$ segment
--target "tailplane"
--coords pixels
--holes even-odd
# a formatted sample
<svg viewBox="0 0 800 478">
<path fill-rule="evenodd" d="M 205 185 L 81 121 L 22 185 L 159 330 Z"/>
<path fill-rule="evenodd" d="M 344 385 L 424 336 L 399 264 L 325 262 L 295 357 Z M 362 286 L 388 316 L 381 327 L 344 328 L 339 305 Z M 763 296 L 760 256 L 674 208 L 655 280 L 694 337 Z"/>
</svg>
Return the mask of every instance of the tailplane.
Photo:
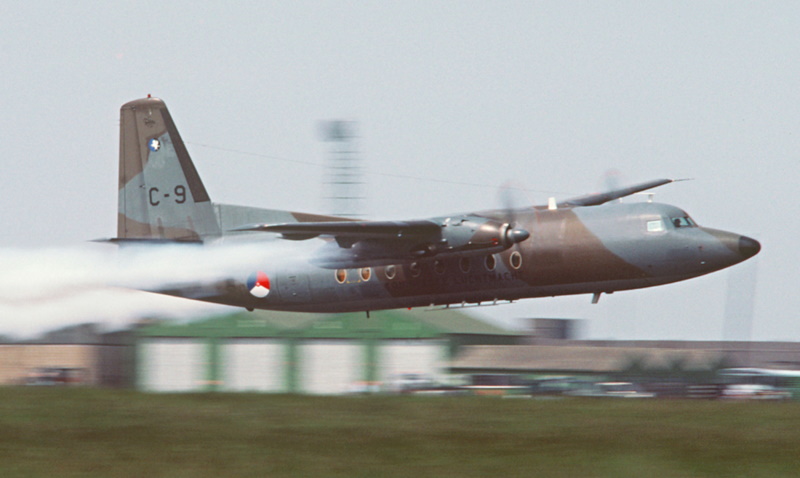
<svg viewBox="0 0 800 478">
<path fill-rule="evenodd" d="M 212 203 L 164 102 L 160 99 L 148 97 L 123 104 L 120 113 L 120 141 L 118 223 L 117 240 L 156 240 L 198 242 L 219 236 L 221 232 Z"/>
</svg>

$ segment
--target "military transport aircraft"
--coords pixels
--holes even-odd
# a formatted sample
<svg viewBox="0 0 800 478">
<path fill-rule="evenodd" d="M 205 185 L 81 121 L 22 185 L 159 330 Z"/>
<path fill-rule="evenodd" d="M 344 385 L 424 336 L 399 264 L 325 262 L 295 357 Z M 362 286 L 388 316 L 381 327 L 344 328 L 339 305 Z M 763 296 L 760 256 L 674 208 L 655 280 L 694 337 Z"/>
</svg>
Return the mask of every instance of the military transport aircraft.
<svg viewBox="0 0 800 478">
<path fill-rule="evenodd" d="M 252 309 L 316 312 L 365 311 L 426 306 L 484 305 L 537 297 L 590 294 L 596 304 L 601 294 L 660 285 L 696 277 L 734 265 L 757 254 L 761 247 L 758 241 L 741 235 L 698 226 L 686 212 L 674 206 L 650 202 L 620 203 L 617 199 L 672 182 L 668 179 L 655 180 L 621 189 L 525 208 L 510 208 L 447 215 L 410 221 L 367 221 L 214 203 L 205 188 L 163 100 L 147 97 L 121 106 L 118 237 L 111 240 L 121 244 L 201 244 L 205 248 L 259 244 L 265 248 L 291 246 L 278 263 L 257 260 L 222 279 L 204 283 L 175 284 L 156 292 Z"/>
</svg>

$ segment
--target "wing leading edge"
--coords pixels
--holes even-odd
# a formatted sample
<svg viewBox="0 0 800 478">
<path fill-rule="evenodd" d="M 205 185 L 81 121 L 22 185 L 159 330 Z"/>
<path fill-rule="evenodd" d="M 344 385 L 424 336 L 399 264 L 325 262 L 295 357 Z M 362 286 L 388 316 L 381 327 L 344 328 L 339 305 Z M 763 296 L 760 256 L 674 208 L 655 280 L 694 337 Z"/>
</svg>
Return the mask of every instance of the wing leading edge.
<svg viewBox="0 0 800 478">
<path fill-rule="evenodd" d="M 594 206 L 603 204 L 613 200 L 618 199 L 643 191 L 681 180 L 665 179 L 653 180 L 628 187 L 602 193 L 591 194 L 569 199 L 558 203 L 558 207 L 579 207 Z"/>
</svg>

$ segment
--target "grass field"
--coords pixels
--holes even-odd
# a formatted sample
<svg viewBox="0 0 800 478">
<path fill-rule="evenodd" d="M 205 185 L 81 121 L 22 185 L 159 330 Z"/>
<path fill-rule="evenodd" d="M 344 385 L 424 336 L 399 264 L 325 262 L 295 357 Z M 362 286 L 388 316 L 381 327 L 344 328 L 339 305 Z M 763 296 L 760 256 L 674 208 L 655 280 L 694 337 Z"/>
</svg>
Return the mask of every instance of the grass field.
<svg viewBox="0 0 800 478">
<path fill-rule="evenodd" d="M 124 477 L 330 476 L 355 477 L 414 476 L 548 476 L 757 477 L 800 476 L 800 403 L 739 403 L 606 399 L 533 400 L 480 397 L 319 397 L 236 394 L 149 395 L 128 391 L 44 388 L 0 388 L 0 477 L 71 476 Z"/>
</svg>

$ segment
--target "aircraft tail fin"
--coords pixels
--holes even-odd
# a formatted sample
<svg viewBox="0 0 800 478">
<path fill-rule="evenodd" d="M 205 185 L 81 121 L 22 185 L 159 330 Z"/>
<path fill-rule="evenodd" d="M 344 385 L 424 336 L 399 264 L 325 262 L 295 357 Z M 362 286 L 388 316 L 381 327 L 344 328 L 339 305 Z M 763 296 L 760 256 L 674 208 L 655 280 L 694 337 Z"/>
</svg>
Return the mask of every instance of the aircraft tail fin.
<svg viewBox="0 0 800 478">
<path fill-rule="evenodd" d="M 164 102 L 160 99 L 148 97 L 128 102 L 122 106 L 120 112 L 120 153 L 119 162 L 118 239 L 201 242 L 205 239 L 219 236 L 221 232 L 212 203 Z"/>
</svg>

